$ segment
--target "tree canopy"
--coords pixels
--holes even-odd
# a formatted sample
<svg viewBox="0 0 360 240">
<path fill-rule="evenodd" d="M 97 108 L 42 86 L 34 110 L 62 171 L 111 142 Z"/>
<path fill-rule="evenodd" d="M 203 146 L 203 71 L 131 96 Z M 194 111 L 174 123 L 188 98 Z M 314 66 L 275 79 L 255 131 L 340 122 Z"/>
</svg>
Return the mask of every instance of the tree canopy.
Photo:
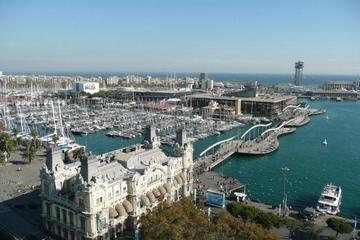
<svg viewBox="0 0 360 240">
<path fill-rule="evenodd" d="M 350 233 L 353 229 L 351 224 L 342 219 L 336 218 L 328 218 L 326 222 L 329 227 L 335 231 L 336 231 L 336 235 L 337 237 L 339 233 L 342 234 L 346 233 Z"/>
<path fill-rule="evenodd" d="M 227 205 L 227 210 L 235 217 L 240 217 L 246 222 L 250 223 L 254 223 L 262 225 L 264 228 L 269 229 L 274 226 L 279 228 L 280 222 L 280 221 L 279 217 L 271 213 L 264 212 L 254 207 L 241 204 L 241 203 L 236 202 L 232 202 Z"/>
<path fill-rule="evenodd" d="M 188 197 L 181 200 L 170 205 L 166 203 L 162 204 L 158 209 L 141 218 L 140 223 L 141 223 L 140 234 L 142 239 L 193 239 L 197 240 L 206 239 L 251 239 L 267 240 L 278 239 L 272 233 L 258 225 L 249 224 L 239 220 L 230 215 L 228 212 L 222 210 L 208 218 L 204 211 L 194 205 Z"/>
</svg>

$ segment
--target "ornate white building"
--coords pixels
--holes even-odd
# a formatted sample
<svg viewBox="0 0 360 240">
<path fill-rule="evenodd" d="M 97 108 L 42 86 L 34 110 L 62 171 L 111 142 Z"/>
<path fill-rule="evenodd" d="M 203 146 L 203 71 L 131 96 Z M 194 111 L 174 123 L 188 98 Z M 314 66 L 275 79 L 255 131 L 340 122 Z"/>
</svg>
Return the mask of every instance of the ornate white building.
<svg viewBox="0 0 360 240">
<path fill-rule="evenodd" d="M 140 217 L 156 208 L 161 201 L 175 201 L 184 196 L 189 196 L 192 190 L 193 152 L 192 145 L 186 141 L 185 131 L 181 130 L 177 132 L 177 142 L 173 148 L 173 153 L 169 156 L 160 149 L 160 144 L 154 128 L 148 127 L 146 131 L 146 135 L 144 143 L 121 149 L 99 156 L 88 155 L 80 162 L 65 164 L 60 150 L 49 147 L 46 164 L 40 171 L 41 182 L 42 214 L 44 228 L 51 234 L 60 238 L 73 240 L 92 239 L 113 239 L 126 229 L 133 230 L 137 228 Z"/>
</svg>

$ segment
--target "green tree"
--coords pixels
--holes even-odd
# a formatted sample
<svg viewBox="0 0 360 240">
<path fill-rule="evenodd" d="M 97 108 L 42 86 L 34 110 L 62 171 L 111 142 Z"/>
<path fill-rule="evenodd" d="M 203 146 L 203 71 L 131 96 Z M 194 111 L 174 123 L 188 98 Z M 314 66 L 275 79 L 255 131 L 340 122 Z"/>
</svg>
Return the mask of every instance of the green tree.
<svg viewBox="0 0 360 240">
<path fill-rule="evenodd" d="M 1 132 L 5 131 L 5 127 L 4 123 L 0 122 L 0 132 Z"/>
<path fill-rule="evenodd" d="M 85 155 L 85 151 L 83 147 L 82 147 L 75 149 L 73 152 L 73 158 L 76 160 L 81 160 L 83 159 Z"/>
<path fill-rule="evenodd" d="M 10 157 L 10 156 L 12 152 L 15 148 L 16 146 L 16 142 L 12 139 L 10 137 L 6 132 L 1 132 L 0 135 L 0 152 L 6 153 L 7 156 L 5 157 Z"/>
<path fill-rule="evenodd" d="M 34 160 L 36 155 L 36 151 L 34 146 L 31 142 L 27 141 L 24 141 L 24 148 L 21 154 L 24 160 L 27 160 L 29 164 L 30 163 Z"/>
<path fill-rule="evenodd" d="M 329 227 L 335 231 L 336 231 L 336 238 L 340 232 L 340 234 L 342 234 L 346 233 L 350 233 L 353 229 L 352 230 L 352 225 L 348 222 L 344 221 L 346 220 L 335 218 L 328 218 L 326 222 Z"/>
<path fill-rule="evenodd" d="M 140 219 L 141 226 L 140 231 L 142 239 L 193 239 L 197 240 L 204 239 L 208 240 L 223 239 L 247 239 L 252 240 L 259 239 L 266 240 L 278 239 L 267 230 L 258 225 L 245 223 L 229 214 L 228 212 L 224 211 L 214 214 L 209 218 L 200 207 L 196 207 L 188 197 L 181 200 L 170 205 L 166 202 L 160 206 L 157 210 L 150 213 Z"/>
<path fill-rule="evenodd" d="M 31 130 L 30 134 L 33 140 L 34 142 L 35 140 L 38 135 L 37 131 L 35 129 L 31 129 Z"/>
<path fill-rule="evenodd" d="M 16 138 L 19 133 L 19 129 L 17 128 L 13 128 L 13 131 L 12 132 L 15 137 Z"/>
</svg>

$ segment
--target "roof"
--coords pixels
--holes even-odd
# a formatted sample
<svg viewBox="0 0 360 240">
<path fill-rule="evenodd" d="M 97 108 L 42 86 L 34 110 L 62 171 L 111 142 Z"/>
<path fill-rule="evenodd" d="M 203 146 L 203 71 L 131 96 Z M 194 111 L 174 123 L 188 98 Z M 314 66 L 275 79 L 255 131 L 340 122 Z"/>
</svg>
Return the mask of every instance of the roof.
<svg viewBox="0 0 360 240">
<path fill-rule="evenodd" d="M 104 177 L 108 178 L 110 180 L 115 180 L 125 178 L 130 176 L 134 174 L 121 165 L 120 163 L 116 161 L 113 161 L 109 163 L 100 163 L 100 165 L 98 165 L 98 170 L 101 176 Z"/>
<path fill-rule="evenodd" d="M 163 163 L 168 162 L 169 158 L 160 148 L 146 149 L 137 147 L 136 150 L 128 152 L 117 152 L 115 155 L 115 159 L 119 161 L 124 163 L 127 168 L 132 169 L 145 169 L 149 167 L 152 161 L 157 162 Z"/>
<path fill-rule="evenodd" d="M 194 94 L 196 95 L 191 95 L 187 97 L 193 98 L 197 98 L 201 99 L 201 98 L 205 99 L 224 100 L 232 101 L 236 100 L 247 101 L 256 102 L 260 102 L 275 103 L 285 101 L 290 99 L 295 98 L 295 96 L 279 95 L 275 95 L 251 97 L 234 97 L 220 96 L 204 94 Z"/>
</svg>

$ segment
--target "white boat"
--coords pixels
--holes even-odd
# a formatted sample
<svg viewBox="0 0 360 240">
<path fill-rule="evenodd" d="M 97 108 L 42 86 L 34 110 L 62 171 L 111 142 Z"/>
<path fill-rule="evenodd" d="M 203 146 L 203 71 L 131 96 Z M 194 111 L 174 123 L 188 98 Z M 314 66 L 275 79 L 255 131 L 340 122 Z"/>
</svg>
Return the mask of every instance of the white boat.
<svg viewBox="0 0 360 240">
<path fill-rule="evenodd" d="M 342 100 L 342 98 L 341 97 L 337 97 L 336 100 L 336 101 L 341 102 Z"/>
<path fill-rule="evenodd" d="M 327 139 L 325 138 L 323 142 L 323 145 L 327 145 Z"/>
<path fill-rule="evenodd" d="M 326 120 L 330 119 L 328 118 L 330 117 L 326 116 Z"/>
<path fill-rule="evenodd" d="M 335 186 L 330 183 L 331 184 L 328 184 L 324 187 L 317 204 L 317 210 L 320 212 L 329 214 L 334 215 L 338 214 L 340 212 L 340 208 L 342 195 L 342 191 L 340 186 Z"/>
</svg>

